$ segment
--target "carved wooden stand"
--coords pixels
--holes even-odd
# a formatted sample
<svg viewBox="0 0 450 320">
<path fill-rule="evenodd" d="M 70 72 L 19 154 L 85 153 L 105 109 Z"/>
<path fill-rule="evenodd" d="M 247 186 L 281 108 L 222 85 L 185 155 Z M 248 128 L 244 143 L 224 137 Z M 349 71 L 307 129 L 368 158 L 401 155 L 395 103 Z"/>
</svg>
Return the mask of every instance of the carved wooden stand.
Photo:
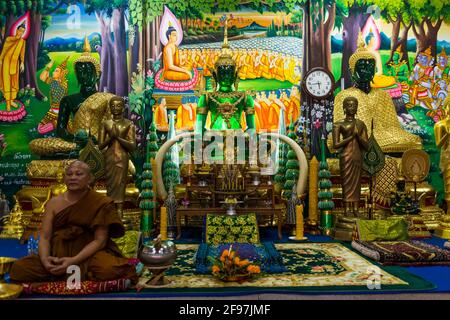
<svg viewBox="0 0 450 320">
<path fill-rule="evenodd" d="M 152 267 L 146 267 L 152 274 L 151 278 L 146 278 L 142 277 L 137 285 L 138 290 L 139 289 L 146 288 L 158 288 L 167 287 L 171 282 L 164 277 L 164 275 L 165 271 L 171 267 L 171 265 L 166 265 L 168 266 Z"/>
</svg>

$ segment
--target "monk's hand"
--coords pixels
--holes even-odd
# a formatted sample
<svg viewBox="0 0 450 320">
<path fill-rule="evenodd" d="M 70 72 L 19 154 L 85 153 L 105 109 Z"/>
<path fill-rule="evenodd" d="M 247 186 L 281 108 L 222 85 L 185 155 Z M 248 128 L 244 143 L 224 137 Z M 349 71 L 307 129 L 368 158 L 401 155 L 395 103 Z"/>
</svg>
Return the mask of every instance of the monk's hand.
<svg viewBox="0 0 450 320">
<path fill-rule="evenodd" d="M 20 66 L 20 72 L 22 72 L 23 73 L 25 69 L 24 64 L 25 63 L 21 63 Z"/>
<path fill-rule="evenodd" d="M 50 272 L 51 273 L 55 275 L 62 275 L 67 273 L 67 271 L 68 267 L 75 264 L 73 258 L 71 257 L 65 257 L 61 258 L 58 258 L 58 265 L 49 270 Z"/>
<path fill-rule="evenodd" d="M 42 259 L 42 263 L 45 269 L 50 272 L 50 270 L 58 266 L 58 258 L 50 256 L 49 256 Z"/>
</svg>

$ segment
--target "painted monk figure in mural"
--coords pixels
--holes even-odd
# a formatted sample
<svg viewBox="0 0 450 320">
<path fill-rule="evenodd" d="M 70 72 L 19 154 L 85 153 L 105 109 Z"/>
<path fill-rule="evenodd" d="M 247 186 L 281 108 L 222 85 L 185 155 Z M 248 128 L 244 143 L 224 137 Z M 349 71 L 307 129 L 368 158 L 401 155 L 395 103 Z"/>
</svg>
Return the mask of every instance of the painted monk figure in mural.
<svg viewBox="0 0 450 320">
<path fill-rule="evenodd" d="M 126 277 L 134 282 L 138 280 L 134 266 L 128 264 L 128 259 L 124 258 L 121 252 L 111 238 L 124 236 L 125 231 L 112 199 L 96 192 L 89 187 L 93 180 L 93 176 L 87 164 L 77 160 L 70 164 L 65 173 L 65 182 L 67 186 L 67 191 L 51 199 L 46 205 L 39 242 L 39 254 L 26 257 L 16 261 L 12 267 L 10 275 L 11 281 L 18 283 L 34 283 L 65 280 L 68 275 L 67 268 L 72 265 L 79 266 L 81 273 L 81 280 L 104 281 L 117 279 Z"/>
<path fill-rule="evenodd" d="M 6 110 L 10 111 L 12 106 L 16 108 L 18 107 L 14 100 L 16 99 L 19 88 L 19 72 L 22 73 L 25 69 L 24 63 L 25 59 L 25 49 L 26 41 L 22 38 L 26 28 L 25 24 L 21 24 L 16 30 L 15 35 L 7 37 L 3 46 L 0 56 L 0 89 L 6 102 Z"/>
</svg>

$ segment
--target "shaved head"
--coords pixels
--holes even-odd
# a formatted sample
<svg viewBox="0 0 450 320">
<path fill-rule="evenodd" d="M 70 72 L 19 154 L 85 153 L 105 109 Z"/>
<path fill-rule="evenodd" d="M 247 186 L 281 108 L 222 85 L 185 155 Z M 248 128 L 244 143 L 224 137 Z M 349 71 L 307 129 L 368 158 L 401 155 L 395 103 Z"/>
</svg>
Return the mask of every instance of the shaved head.
<svg viewBox="0 0 450 320">
<path fill-rule="evenodd" d="M 68 172 L 74 170 L 79 170 L 81 169 L 89 178 L 89 184 L 92 184 L 94 181 L 94 176 L 88 164 L 80 160 L 75 160 L 66 167 L 66 177 L 68 173 Z"/>
</svg>

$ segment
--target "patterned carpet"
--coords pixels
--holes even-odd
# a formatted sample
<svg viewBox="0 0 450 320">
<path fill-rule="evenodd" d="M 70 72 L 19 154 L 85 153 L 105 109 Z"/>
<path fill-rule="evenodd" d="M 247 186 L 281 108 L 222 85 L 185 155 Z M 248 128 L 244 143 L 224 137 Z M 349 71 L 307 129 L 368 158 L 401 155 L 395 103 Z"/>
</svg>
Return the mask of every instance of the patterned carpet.
<svg viewBox="0 0 450 320">
<path fill-rule="evenodd" d="M 175 292 L 179 289 L 207 292 L 216 291 L 248 291 L 266 289 L 279 292 L 288 291 L 345 291 L 358 292 L 371 290 L 367 284 L 374 285 L 379 278 L 380 290 L 421 290 L 435 288 L 432 284 L 418 277 L 412 275 L 399 268 L 382 268 L 378 267 L 343 245 L 339 243 L 286 243 L 274 245 L 281 255 L 287 272 L 275 274 L 263 274 L 257 277 L 238 284 L 233 282 L 223 282 L 210 275 L 201 275 L 196 272 L 194 260 L 198 245 L 188 244 L 178 244 L 178 258 L 173 267 L 165 273 L 171 282 L 166 289 L 156 289 L 160 292 L 162 290 Z M 151 292 L 155 289 L 145 289 L 144 292 Z"/>
</svg>

